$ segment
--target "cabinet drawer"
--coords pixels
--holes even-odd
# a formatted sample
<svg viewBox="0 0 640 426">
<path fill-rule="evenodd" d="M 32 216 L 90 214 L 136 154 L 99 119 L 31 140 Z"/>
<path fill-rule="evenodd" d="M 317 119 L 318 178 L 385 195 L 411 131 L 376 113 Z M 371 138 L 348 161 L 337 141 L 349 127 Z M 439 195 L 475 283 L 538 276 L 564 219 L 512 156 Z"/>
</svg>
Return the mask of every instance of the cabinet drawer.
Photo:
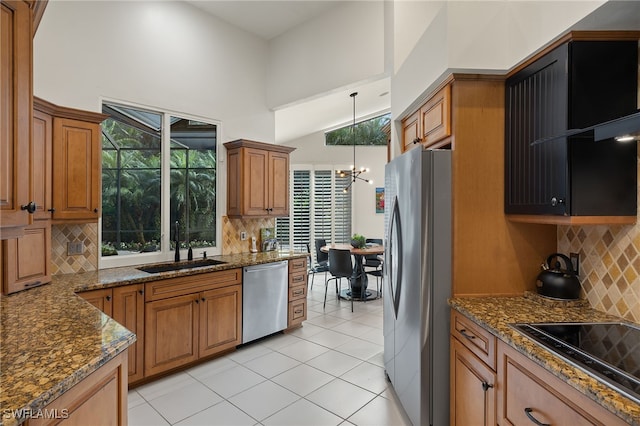
<svg viewBox="0 0 640 426">
<path fill-rule="evenodd" d="M 300 299 L 306 299 L 307 295 L 307 288 L 306 283 L 303 285 L 301 285 L 289 288 L 288 300 L 291 302 L 292 301 Z"/>
<path fill-rule="evenodd" d="M 495 370 L 496 362 L 495 347 L 496 349 L 496 337 L 473 322 L 455 310 L 451 310 L 451 335 L 455 337 L 473 353 L 490 367 Z"/>
<path fill-rule="evenodd" d="M 292 274 L 300 272 L 306 272 L 307 270 L 307 259 L 308 258 L 304 257 L 302 258 L 290 259 L 288 262 L 289 269 L 289 273 Z"/>
<path fill-rule="evenodd" d="M 450 109 L 451 89 L 451 85 L 446 85 L 421 107 L 420 112 L 422 134 L 421 141 L 425 146 L 429 146 L 451 135 L 450 116 Z"/>
<path fill-rule="evenodd" d="M 289 287 L 292 287 L 302 285 L 306 285 L 307 279 L 307 274 L 306 270 L 303 272 L 298 272 L 289 274 Z"/>
<path fill-rule="evenodd" d="M 501 342 L 499 346 L 498 355 L 499 362 L 498 377 L 502 394 L 498 398 L 499 415 L 498 422 L 505 425 L 517 425 L 536 424 L 569 425 L 621 425 L 626 423 L 605 409 L 527 358 Z"/>
<path fill-rule="evenodd" d="M 307 302 L 306 298 L 298 300 L 290 302 L 289 301 L 288 324 L 289 327 L 300 324 L 307 318 Z"/>
<path fill-rule="evenodd" d="M 193 275 L 150 282 L 145 285 L 145 302 L 179 296 L 241 283 L 242 281 L 242 268 L 233 269 L 202 274 Z"/>
</svg>

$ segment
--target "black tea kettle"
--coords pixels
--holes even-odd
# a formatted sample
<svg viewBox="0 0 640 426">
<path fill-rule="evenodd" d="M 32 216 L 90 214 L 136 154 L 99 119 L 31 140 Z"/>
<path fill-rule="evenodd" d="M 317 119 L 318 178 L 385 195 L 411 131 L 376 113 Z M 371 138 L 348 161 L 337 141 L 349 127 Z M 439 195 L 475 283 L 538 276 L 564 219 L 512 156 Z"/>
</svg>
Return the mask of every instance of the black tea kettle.
<svg viewBox="0 0 640 426">
<path fill-rule="evenodd" d="M 573 269 L 571 261 L 567 256 L 560 253 L 554 253 L 547 258 L 546 263 L 542 265 L 543 271 L 538 275 L 536 283 L 538 294 L 552 298 L 573 300 L 579 298 L 581 286 L 577 274 Z M 563 260 L 565 264 L 565 269 L 561 269 L 559 259 Z M 551 262 L 555 259 L 554 263 Z"/>
</svg>

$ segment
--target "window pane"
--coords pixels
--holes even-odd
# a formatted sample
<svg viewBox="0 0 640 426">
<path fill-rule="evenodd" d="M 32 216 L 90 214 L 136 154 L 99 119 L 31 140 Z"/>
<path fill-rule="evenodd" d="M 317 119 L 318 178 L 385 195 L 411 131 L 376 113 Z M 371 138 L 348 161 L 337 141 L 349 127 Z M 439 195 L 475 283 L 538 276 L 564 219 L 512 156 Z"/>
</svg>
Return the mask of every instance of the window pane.
<svg viewBox="0 0 640 426">
<path fill-rule="evenodd" d="M 386 146 L 390 136 L 390 113 L 385 115 L 360 122 L 354 125 L 350 125 L 334 130 L 325 133 L 325 142 L 327 146 L 338 145 L 367 145 Z"/>
<path fill-rule="evenodd" d="M 216 136 L 217 130 L 215 125 L 175 117 L 171 117 L 171 144 L 170 161 L 171 165 L 170 200 L 170 217 L 171 225 L 178 221 L 180 232 L 180 243 L 182 248 L 214 247 L 216 238 L 216 219 L 215 215 L 216 197 Z M 174 238 L 172 238 L 172 248 L 174 243 Z"/>
<path fill-rule="evenodd" d="M 139 124 L 126 114 L 135 110 L 131 108 L 123 112 L 114 113 L 113 107 L 105 103 L 103 111 L 112 116 L 102 123 L 102 194 L 103 205 L 102 220 L 102 255 L 127 254 L 160 250 L 161 220 L 160 200 L 161 196 L 160 159 L 160 150 L 161 142 L 159 133 Z M 142 115 L 161 122 L 161 115 L 139 110 Z"/>
</svg>

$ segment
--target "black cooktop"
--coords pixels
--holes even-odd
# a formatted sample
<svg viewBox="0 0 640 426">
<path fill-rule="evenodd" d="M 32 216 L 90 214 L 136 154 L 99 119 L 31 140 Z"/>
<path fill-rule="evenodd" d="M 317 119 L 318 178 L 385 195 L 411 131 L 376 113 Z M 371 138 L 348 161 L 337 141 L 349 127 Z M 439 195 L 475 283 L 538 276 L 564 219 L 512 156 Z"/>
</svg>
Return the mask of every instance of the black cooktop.
<svg viewBox="0 0 640 426">
<path fill-rule="evenodd" d="M 530 323 L 528 324 L 513 324 L 514 327 L 546 348 L 595 377 L 615 388 L 629 397 L 640 403 L 640 329 L 634 325 L 625 323 Z"/>
</svg>

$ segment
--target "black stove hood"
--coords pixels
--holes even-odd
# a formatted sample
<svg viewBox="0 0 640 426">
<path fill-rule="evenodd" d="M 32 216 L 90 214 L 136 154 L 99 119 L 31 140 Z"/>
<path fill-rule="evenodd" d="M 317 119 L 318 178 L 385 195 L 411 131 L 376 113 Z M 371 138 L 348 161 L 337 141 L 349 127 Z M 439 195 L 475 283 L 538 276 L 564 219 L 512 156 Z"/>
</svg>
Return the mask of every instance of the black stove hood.
<svg viewBox="0 0 640 426">
<path fill-rule="evenodd" d="M 640 112 L 636 112 L 636 113 L 596 125 L 593 129 L 594 131 L 594 140 L 597 141 L 609 139 L 613 138 L 621 142 L 630 141 L 634 141 L 640 139 Z"/>
<path fill-rule="evenodd" d="M 584 128 L 576 129 L 570 129 L 563 133 L 535 140 L 530 144 L 531 146 L 554 141 L 573 136 L 578 137 L 585 137 L 595 141 L 600 141 L 614 139 L 621 142 L 640 141 L 640 110 L 638 112 L 619 118 Z"/>
</svg>

